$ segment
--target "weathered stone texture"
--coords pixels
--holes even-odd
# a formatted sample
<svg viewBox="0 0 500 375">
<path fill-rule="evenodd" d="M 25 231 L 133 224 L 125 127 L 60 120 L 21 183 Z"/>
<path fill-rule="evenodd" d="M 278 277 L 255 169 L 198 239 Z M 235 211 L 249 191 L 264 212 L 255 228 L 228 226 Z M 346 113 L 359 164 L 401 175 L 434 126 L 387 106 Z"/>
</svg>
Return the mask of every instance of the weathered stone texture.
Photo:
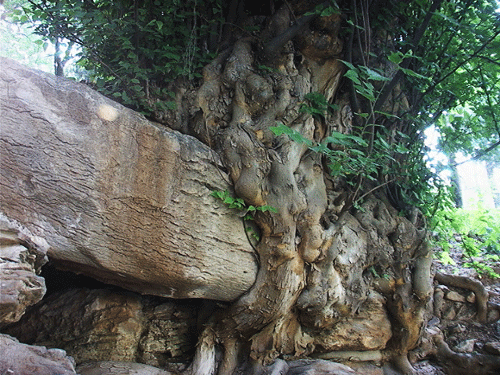
<svg viewBox="0 0 500 375">
<path fill-rule="evenodd" d="M 195 300 L 188 302 L 167 301 L 159 298 L 146 297 L 130 292 L 101 289 L 90 290 L 84 288 L 57 292 L 47 297 L 24 316 L 21 321 L 5 328 L 5 332 L 16 337 L 26 343 L 61 348 L 74 358 L 77 364 L 101 361 L 113 361 L 138 362 L 161 367 L 172 361 L 186 361 L 193 352 L 196 341 L 197 312 L 200 304 Z"/>
<path fill-rule="evenodd" d="M 100 95 L 84 85 L 29 69 L 3 57 L 0 61 L 0 104 L 1 122 L 0 143 L 1 177 L 0 181 L 1 201 L 0 209 L 8 218 L 17 220 L 35 234 L 45 239 L 51 245 L 48 256 L 60 266 L 140 293 L 179 298 L 205 298 L 229 301 L 235 299 L 251 287 L 256 277 L 257 265 L 240 218 L 209 195 L 211 191 L 228 189 L 227 176 L 222 170 L 218 157 L 207 147 L 197 140 L 148 121 L 142 116 Z"/>
<path fill-rule="evenodd" d="M 319 348 L 320 351 L 356 350 L 361 351 L 384 349 L 387 343 L 392 336 L 392 327 L 384 305 L 384 298 L 376 292 L 372 291 L 367 299 L 360 307 L 358 312 L 355 316 L 341 320 L 329 329 L 324 329 L 315 336 L 315 343 Z"/>
<path fill-rule="evenodd" d="M 35 304 L 41 300 L 45 294 L 46 290 L 44 279 L 37 275 L 40 271 L 41 266 L 47 261 L 46 254 L 48 245 L 42 239 L 34 237 L 22 230 L 13 223 L 6 220 L 0 214 L 0 328 L 8 324 L 18 321 L 24 313 L 27 307 Z"/>
<path fill-rule="evenodd" d="M 63 350 L 57 349 L 49 349 L 39 346 L 31 346 L 21 343 L 17 340 L 7 335 L 0 334 L 0 374 L 9 374 L 26 375 L 30 374 L 45 375 L 63 375 L 76 374 L 74 367 L 74 362 L 72 358 L 67 356 Z"/>
<path fill-rule="evenodd" d="M 96 362 L 82 365 L 77 368 L 79 375 L 112 375 L 116 374 L 125 375 L 170 375 L 171 373 L 158 368 L 143 364 L 129 362 L 111 361 L 105 361 L 101 362 Z"/>
</svg>

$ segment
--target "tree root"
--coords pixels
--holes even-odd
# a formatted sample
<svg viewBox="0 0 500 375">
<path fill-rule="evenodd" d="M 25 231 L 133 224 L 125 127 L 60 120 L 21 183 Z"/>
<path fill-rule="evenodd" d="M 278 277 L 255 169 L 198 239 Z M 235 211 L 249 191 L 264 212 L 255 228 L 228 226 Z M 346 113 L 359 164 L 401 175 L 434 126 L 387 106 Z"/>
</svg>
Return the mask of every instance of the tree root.
<svg viewBox="0 0 500 375">
<path fill-rule="evenodd" d="M 492 375 L 500 373 L 500 357 L 486 354 L 467 354 L 457 353 L 451 350 L 448 345 L 440 335 L 434 337 L 434 342 L 436 346 L 436 350 L 435 354 L 436 358 L 445 369 L 448 374 L 459 375 Z"/>
<path fill-rule="evenodd" d="M 436 273 L 435 278 L 439 283 L 449 286 L 461 288 L 470 290 L 474 292 L 476 296 L 477 314 L 477 320 L 483 324 L 487 322 L 488 306 L 488 301 L 489 295 L 485 288 L 481 282 L 467 277 L 454 275 L 450 275 L 441 273 Z"/>
<path fill-rule="evenodd" d="M 350 361 L 361 362 L 370 361 L 380 363 L 383 361 L 383 356 L 382 351 L 376 350 L 374 351 L 337 351 L 325 353 L 314 355 L 315 358 L 338 361 Z"/>
<path fill-rule="evenodd" d="M 206 326 L 199 339 L 195 356 L 187 372 L 190 375 L 214 375 L 217 371 L 218 363 L 216 349 L 216 335 L 212 327 Z"/>
</svg>

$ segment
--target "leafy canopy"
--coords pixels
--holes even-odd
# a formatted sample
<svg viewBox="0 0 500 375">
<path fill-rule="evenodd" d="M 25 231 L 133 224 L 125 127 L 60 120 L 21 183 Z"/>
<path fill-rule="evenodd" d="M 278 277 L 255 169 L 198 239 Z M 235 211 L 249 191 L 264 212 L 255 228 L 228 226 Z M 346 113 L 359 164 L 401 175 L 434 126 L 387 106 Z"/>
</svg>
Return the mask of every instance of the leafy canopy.
<svg viewBox="0 0 500 375">
<path fill-rule="evenodd" d="M 353 202 L 373 187 L 383 187 L 396 205 L 401 209 L 416 204 L 430 216 L 436 209 L 436 198 L 445 196 L 443 184 L 426 165 L 423 131 L 433 123 L 440 128 L 442 150 L 450 154 L 458 152 L 477 157 L 497 157 L 500 144 L 499 106 L 500 96 L 500 16 L 496 0 L 424 0 L 412 1 L 378 0 L 365 10 L 352 7 L 352 1 L 311 2 L 311 9 L 304 9 L 304 17 L 342 14 L 341 36 L 344 40 L 345 87 L 349 92 L 355 120 L 351 135 L 332 134 L 322 143 L 310 146 L 327 156 L 332 174 L 345 178 L 353 190 Z M 99 91 L 148 115 L 175 108 L 173 90 L 178 80 L 199 78 L 201 69 L 218 52 L 224 28 L 233 20 L 228 2 L 222 0 L 116 1 L 94 0 L 28 0 L 12 14 L 21 22 L 31 22 L 36 32 L 48 40 L 63 38 L 81 47 L 79 64 L 91 72 L 91 81 Z M 299 110 L 314 117 L 319 121 L 328 121 L 328 114 L 339 109 L 317 93 L 309 93 Z M 236 2 L 259 9 L 261 2 L 242 1 Z M 251 34 L 259 38 L 258 31 Z"/>
<path fill-rule="evenodd" d="M 91 73 L 91 81 L 98 90 L 128 106 L 141 111 L 148 115 L 157 110 L 173 109 L 173 94 L 170 88 L 172 81 L 182 78 L 191 79 L 201 76 L 199 70 L 215 56 L 209 50 L 209 44 L 215 45 L 219 26 L 221 22 L 222 0 L 214 0 L 208 1 L 196 0 L 145 1 L 141 2 L 130 0 L 114 1 L 96 0 L 92 1 L 74 0 L 28 0 L 14 14 L 19 21 L 31 22 L 36 33 L 50 40 L 63 38 L 82 47 L 78 63 Z"/>
</svg>

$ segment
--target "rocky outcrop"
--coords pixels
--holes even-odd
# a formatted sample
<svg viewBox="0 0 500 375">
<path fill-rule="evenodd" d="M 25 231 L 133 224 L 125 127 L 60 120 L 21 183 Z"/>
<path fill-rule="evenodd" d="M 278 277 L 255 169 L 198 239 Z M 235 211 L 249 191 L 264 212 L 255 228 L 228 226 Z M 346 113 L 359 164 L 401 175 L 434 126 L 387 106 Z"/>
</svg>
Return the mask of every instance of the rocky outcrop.
<svg viewBox="0 0 500 375">
<path fill-rule="evenodd" d="M 100 95 L 84 85 L 29 69 L 3 57 L 0 61 L 0 110 L 2 114 L 0 138 L 1 180 L 1 210 L 9 219 L 15 219 L 50 245 L 49 256 L 59 267 L 86 274 L 102 281 L 142 293 L 175 298 L 203 298 L 230 301 L 244 293 L 255 281 L 257 265 L 240 218 L 210 195 L 211 191 L 229 189 L 227 174 L 222 171 L 218 157 L 207 147 L 195 139 L 150 122 L 140 115 Z"/>
<path fill-rule="evenodd" d="M 315 343 L 318 347 L 319 351 L 335 351 L 342 350 L 367 351 L 384 349 L 392 335 L 392 328 L 384 303 L 384 297 L 372 290 L 367 300 L 360 307 L 357 313 L 354 317 L 343 319 L 328 329 L 324 329 L 315 336 Z"/>
<path fill-rule="evenodd" d="M 26 375 L 30 374 L 45 375 L 63 375 L 76 374 L 74 367 L 74 362 L 71 357 L 68 357 L 64 351 L 59 349 L 49 349 L 39 346 L 31 346 L 23 344 L 11 337 L 0 333 L 0 374 L 13 374 Z"/>
<path fill-rule="evenodd" d="M 6 328 L 4 332 L 16 337 L 23 342 L 30 344 L 61 348 L 74 358 L 77 364 L 104 361 L 139 362 L 153 366 L 162 367 L 171 362 L 187 361 L 193 352 L 196 341 L 198 313 L 201 303 L 195 300 L 187 301 L 169 301 L 161 298 L 147 297 L 119 290 L 82 288 L 53 293 L 32 309 L 17 323 Z"/>
<path fill-rule="evenodd" d="M 42 266 L 47 260 L 46 254 L 48 247 L 44 240 L 31 235 L 25 230 L 15 223 L 8 221 L 0 215 L 0 328 L 8 324 L 18 321 L 24 313 L 27 307 L 35 304 L 41 300 L 45 294 L 46 288 L 44 279 L 38 275 Z"/>
</svg>

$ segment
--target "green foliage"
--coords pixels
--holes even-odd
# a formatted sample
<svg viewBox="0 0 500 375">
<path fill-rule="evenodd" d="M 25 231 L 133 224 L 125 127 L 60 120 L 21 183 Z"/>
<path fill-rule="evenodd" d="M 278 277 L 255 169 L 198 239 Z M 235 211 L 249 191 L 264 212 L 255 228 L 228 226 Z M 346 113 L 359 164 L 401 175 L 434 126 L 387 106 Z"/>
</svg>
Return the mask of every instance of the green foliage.
<svg viewBox="0 0 500 375">
<path fill-rule="evenodd" d="M 342 13 L 336 1 L 332 0 L 328 1 L 316 6 L 311 12 L 308 12 L 303 15 L 307 16 L 312 15 L 326 16 L 330 16 L 336 14 L 340 14 Z"/>
<path fill-rule="evenodd" d="M 486 154 L 495 152 L 495 160 L 500 161 L 500 117 L 498 109 L 500 105 L 500 16 L 498 10 L 498 2 L 494 0 L 479 0 L 465 1 L 454 0 L 441 3 L 441 8 L 435 12 L 418 46 L 413 48 L 413 57 L 409 59 L 408 68 L 419 75 L 427 77 L 427 80 L 409 78 L 404 82 L 405 87 L 416 100 L 412 103 L 420 117 L 424 119 L 423 126 L 431 120 L 437 125 L 441 134 L 440 147 L 450 157 L 459 152 L 465 155 L 481 157 Z M 406 16 L 407 23 L 397 32 L 402 34 L 399 51 L 394 52 L 392 61 L 406 49 L 405 37 L 420 26 L 419 21 L 431 2 L 425 1 L 396 4 L 395 11 Z"/>
<path fill-rule="evenodd" d="M 22 11 L 14 7 L 19 6 L 10 0 L 5 5 L 4 13 L 0 13 L 0 55 L 6 57 L 14 59 L 26 65 L 51 73 L 54 71 L 53 66 L 52 59 L 46 51 L 46 47 L 43 40 L 39 36 L 31 34 L 29 26 L 21 24 L 15 24 L 8 21 L 15 12 L 22 13 Z"/>
<path fill-rule="evenodd" d="M 201 68 L 214 57 L 213 52 L 208 51 L 206 46 L 210 38 L 215 38 L 222 20 L 221 11 L 223 2 L 219 0 L 156 1 L 152 0 L 142 2 L 132 1 L 121 1 L 45 0 L 43 1 L 31 1 L 14 15 L 19 22 L 31 22 L 37 34 L 49 41 L 58 38 L 63 38 L 81 46 L 80 58 L 78 64 L 91 72 L 91 80 L 98 90 L 128 106 L 141 111 L 148 115 L 156 111 L 163 111 L 175 108 L 174 96 L 169 85 L 172 81 L 182 78 L 191 79 L 199 77 Z"/>
<path fill-rule="evenodd" d="M 211 196 L 219 199 L 230 208 L 238 210 L 240 214 L 245 220 L 253 220 L 256 212 L 258 211 L 263 212 L 271 212 L 276 213 L 277 211 L 274 207 L 267 205 L 259 206 L 247 205 L 242 198 L 237 197 L 233 197 L 227 190 L 223 191 L 212 191 Z"/>
<path fill-rule="evenodd" d="M 257 206 L 247 205 L 242 198 L 234 197 L 226 190 L 223 191 L 217 190 L 216 191 L 212 191 L 210 195 L 220 200 L 231 209 L 235 209 L 238 211 L 238 215 L 243 218 L 244 221 L 250 220 L 254 220 L 255 215 L 258 211 L 263 212 L 270 212 L 277 213 L 277 209 L 269 205 Z M 259 241 L 260 237 L 254 228 L 250 227 L 246 227 L 247 232 L 256 240 Z"/>
<path fill-rule="evenodd" d="M 405 154 L 409 150 L 399 143 L 396 148 L 392 146 L 380 136 L 374 141 L 372 146 L 361 136 L 350 134 L 345 134 L 334 131 L 320 143 L 314 143 L 310 140 L 304 137 L 301 133 L 278 122 L 277 126 L 269 128 L 276 136 L 285 135 L 289 137 L 293 141 L 305 144 L 313 151 L 322 154 L 327 160 L 330 174 L 334 177 L 343 179 L 359 191 L 363 181 L 368 181 L 376 185 L 380 175 L 388 175 L 392 168 L 397 168 L 398 163 L 394 156 L 396 154 Z M 363 197 L 354 196 L 353 205 L 358 206 L 358 199 Z"/>
<path fill-rule="evenodd" d="M 344 75 L 347 78 L 352 81 L 354 87 L 357 93 L 372 102 L 376 102 L 376 95 L 378 95 L 372 81 L 388 81 L 391 79 L 384 76 L 382 71 L 378 71 L 362 65 L 356 66 L 346 61 L 341 60 L 347 67 L 348 69 Z"/>
<path fill-rule="evenodd" d="M 456 243 L 461 249 L 465 258 L 469 260 L 465 265 L 474 268 L 480 273 L 486 273 L 491 277 L 500 277 L 500 275 L 496 275 L 492 269 L 488 264 L 488 261 L 498 259 L 500 252 L 500 209 L 489 209 L 479 206 L 476 208 L 467 210 L 462 208 L 456 209 L 450 207 L 439 211 L 436 214 L 432 219 L 431 224 L 435 234 L 435 243 L 442 251 L 439 257 L 444 263 L 453 264 L 449 255 L 452 244 Z"/>
<path fill-rule="evenodd" d="M 316 92 L 305 94 L 304 99 L 308 102 L 300 104 L 299 112 L 303 113 L 307 113 L 318 119 L 324 119 L 327 113 L 337 110 L 337 106 L 329 103 L 328 102 L 323 94 Z"/>
</svg>

